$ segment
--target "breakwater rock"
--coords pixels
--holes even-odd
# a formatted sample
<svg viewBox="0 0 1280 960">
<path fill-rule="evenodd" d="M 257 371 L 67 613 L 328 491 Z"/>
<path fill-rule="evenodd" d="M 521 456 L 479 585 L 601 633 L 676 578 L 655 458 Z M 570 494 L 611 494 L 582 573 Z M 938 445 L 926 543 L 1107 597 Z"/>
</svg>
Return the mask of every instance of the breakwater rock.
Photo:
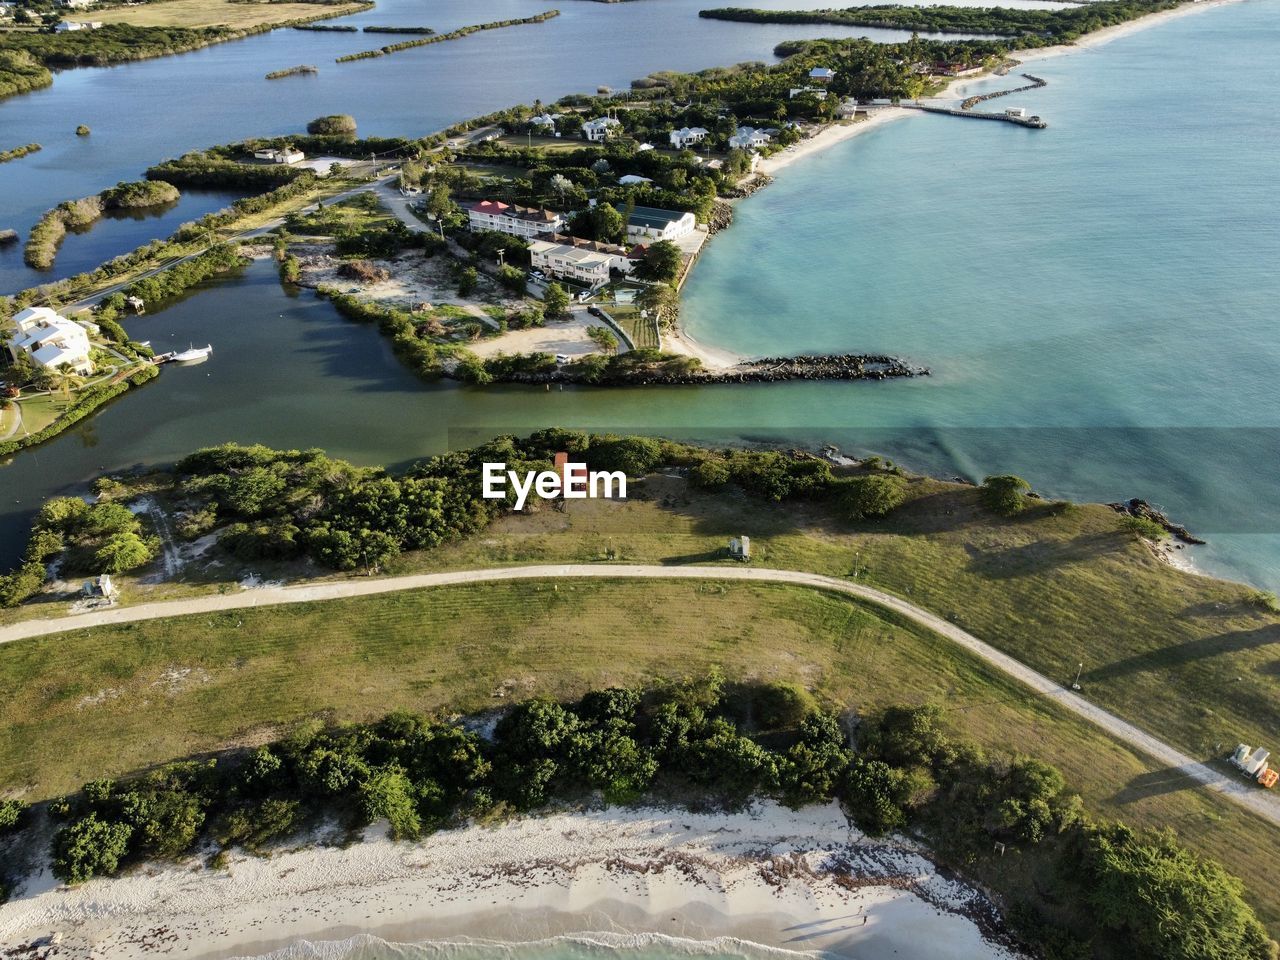
<svg viewBox="0 0 1280 960">
<path fill-rule="evenodd" d="M 537 384 L 565 383 L 598 386 L 690 385 L 768 383 L 795 381 L 842 380 L 881 380 L 929 376 L 929 368 L 914 366 L 899 358 L 882 355 L 839 355 L 776 357 L 748 360 L 731 367 L 710 370 L 690 369 L 688 364 L 673 365 L 668 361 L 608 371 L 577 369 L 575 364 L 562 365 L 553 369 L 533 371 L 513 370 L 493 373 L 493 382 Z"/>
<path fill-rule="evenodd" d="M 1195 545 L 1201 545 L 1207 542 L 1193 535 L 1184 526 L 1171 522 L 1166 515 L 1152 506 L 1147 501 L 1136 498 L 1120 503 L 1109 503 L 1109 507 L 1119 513 L 1148 520 L 1156 524 L 1182 542 Z"/>
<path fill-rule="evenodd" d="M 1048 82 L 1042 78 L 1026 73 L 1021 75 L 1031 83 L 1007 90 L 998 91 L 966 98 L 961 105 L 961 109 L 968 110 L 978 103 L 1046 86 Z"/>
</svg>

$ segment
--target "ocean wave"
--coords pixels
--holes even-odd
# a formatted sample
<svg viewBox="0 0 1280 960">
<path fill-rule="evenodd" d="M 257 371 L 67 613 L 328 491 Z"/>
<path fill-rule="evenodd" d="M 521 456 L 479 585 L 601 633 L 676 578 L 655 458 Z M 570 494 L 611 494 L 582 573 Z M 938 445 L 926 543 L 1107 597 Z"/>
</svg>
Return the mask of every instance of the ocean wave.
<svg viewBox="0 0 1280 960">
<path fill-rule="evenodd" d="M 579 960 L 620 955 L 627 960 L 665 960 L 669 958 L 695 957 L 716 960 L 814 960 L 821 952 L 791 950 L 727 936 L 702 940 L 659 933 L 628 933 L 592 931 L 555 936 L 532 941 L 512 942 L 463 937 L 455 939 L 404 943 L 392 942 L 370 934 L 360 934 L 347 939 L 317 942 L 302 940 L 257 958 L 236 958 L 240 960 Z"/>
</svg>

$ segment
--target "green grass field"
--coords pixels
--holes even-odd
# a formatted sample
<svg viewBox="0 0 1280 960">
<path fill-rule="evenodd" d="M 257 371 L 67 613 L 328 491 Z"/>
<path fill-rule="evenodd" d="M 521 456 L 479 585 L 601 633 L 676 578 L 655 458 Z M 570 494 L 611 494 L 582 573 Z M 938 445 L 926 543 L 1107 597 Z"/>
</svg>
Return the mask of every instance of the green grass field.
<svg viewBox="0 0 1280 960">
<path fill-rule="evenodd" d="M 930 633 L 853 601 L 803 589 L 750 584 L 589 581 L 539 582 L 429 590 L 284 608 L 255 609 L 76 632 L 0 648 L 0 722 L 10 735 L 0 740 L 0 784 L 24 787 L 30 798 L 59 794 L 93 777 L 125 773 L 177 756 L 264 741 L 306 717 L 363 721 L 400 707 L 430 713 L 482 710 L 537 694 L 570 697 L 599 686 L 697 674 L 715 665 L 731 677 L 798 681 L 832 703 L 866 712 L 891 703 L 942 702 L 952 727 L 998 751 L 1030 753 L 1060 766 L 1096 813 L 1151 827 L 1172 826 L 1192 845 L 1220 859 L 1245 879 L 1265 919 L 1280 921 L 1280 871 L 1260 838 L 1270 829 L 1222 800 L 1157 767 Z"/>
<path fill-rule="evenodd" d="M 274 23 L 282 23 L 316 16 L 318 9 L 314 4 L 298 3 L 239 3 L 228 0 L 167 0 L 134 7 L 124 7 L 94 12 L 93 17 L 105 23 L 126 23 L 140 27 L 167 26 L 191 28 L 225 26 L 235 30 L 251 29 Z M 361 4 L 353 3 L 324 9 L 327 15 L 336 17 L 361 9 Z"/>
</svg>

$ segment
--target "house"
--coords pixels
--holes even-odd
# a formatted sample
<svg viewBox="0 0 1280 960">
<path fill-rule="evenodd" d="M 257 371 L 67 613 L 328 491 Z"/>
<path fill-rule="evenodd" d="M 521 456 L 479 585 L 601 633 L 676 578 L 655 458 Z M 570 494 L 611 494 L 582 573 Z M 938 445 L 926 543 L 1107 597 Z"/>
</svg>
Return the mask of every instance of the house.
<svg viewBox="0 0 1280 960">
<path fill-rule="evenodd" d="M 66 9 L 82 9 L 87 8 L 93 5 L 96 0 L 58 0 L 57 6 Z"/>
<path fill-rule="evenodd" d="M 584 138 L 592 142 L 600 142 L 606 140 L 615 128 L 621 128 L 621 122 L 611 117 L 601 117 L 594 120 L 583 123 L 581 128 Z"/>
<path fill-rule="evenodd" d="M 858 111 L 858 104 L 856 100 L 851 98 L 842 102 L 837 110 L 838 117 L 844 119 L 851 119 L 855 117 Z"/>
<path fill-rule="evenodd" d="M 808 77 L 811 82 L 822 83 L 829 83 L 834 77 L 834 72 L 831 68 L 821 67 L 815 67 L 809 71 Z"/>
<path fill-rule="evenodd" d="M 554 128 L 556 119 L 561 115 L 557 114 L 544 113 L 530 118 L 529 125 L 532 128 Z"/>
<path fill-rule="evenodd" d="M 532 208 L 506 204 L 499 201 L 484 200 L 468 207 L 469 228 L 472 232 L 493 231 L 527 239 L 544 234 L 555 233 L 564 227 L 566 220 L 563 214 L 542 208 Z"/>
<path fill-rule="evenodd" d="M 61 316 L 48 307 L 28 307 L 13 317 L 14 331 L 8 343 L 9 354 L 15 362 L 20 355 L 26 354 L 36 366 L 51 370 L 67 369 L 79 375 L 87 375 L 93 372 L 94 367 L 90 357 L 91 346 L 88 332 L 85 327 Z"/>
<path fill-rule="evenodd" d="M 104 24 L 98 21 L 72 21 L 64 20 L 57 24 L 55 28 L 55 32 L 60 33 L 73 32 L 85 30 L 96 30 L 101 28 Z"/>
<path fill-rule="evenodd" d="M 704 141 L 711 131 L 701 127 L 686 127 L 671 131 L 669 137 L 671 146 L 677 149 L 682 149 Z"/>
<path fill-rule="evenodd" d="M 824 100 L 827 95 L 827 91 L 809 86 L 797 88 L 791 88 L 789 92 L 789 99 L 794 99 L 800 95 L 812 95 L 815 99 Z"/>
<path fill-rule="evenodd" d="M 544 240 L 533 240 L 529 245 L 532 269 L 543 270 L 549 275 L 582 283 L 593 289 L 600 287 L 609 281 L 611 256 L 581 247 Z"/>
<path fill-rule="evenodd" d="M 729 140 L 729 148 L 734 149 L 758 149 L 767 145 L 771 139 L 770 135 L 764 130 L 745 126 L 737 127 L 736 133 Z"/>
<path fill-rule="evenodd" d="M 652 183 L 653 179 L 641 176 L 628 174 L 620 177 L 618 181 L 620 185 L 631 185 Z"/>
<path fill-rule="evenodd" d="M 255 159 L 273 163 L 286 164 L 297 163 L 305 159 L 305 154 L 301 151 L 291 147 L 280 149 L 269 149 L 255 150 L 254 155 Z"/>
<path fill-rule="evenodd" d="M 729 542 L 729 556 L 745 562 L 750 560 L 750 538 L 746 536 L 735 538 L 731 538 Z"/>
<path fill-rule="evenodd" d="M 937 75 L 957 77 L 975 74 L 983 70 L 982 65 L 972 65 L 960 62 L 938 62 L 933 65 L 932 73 Z"/>
<path fill-rule="evenodd" d="M 654 145 L 646 142 L 641 144 L 636 148 L 636 152 L 646 152 L 651 151 L 655 149 Z"/>
<path fill-rule="evenodd" d="M 692 212 L 673 211 L 641 206 L 631 208 L 627 226 L 627 239 L 633 242 L 648 242 L 660 240 L 675 240 L 693 233 L 696 227 L 696 218 Z M 619 212 L 628 215 L 626 209 L 620 207 Z"/>
<path fill-rule="evenodd" d="M 560 234 L 552 234 L 544 239 L 551 242 L 603 255 L 609 259 L 609 269 L 624 274 L 630 274 L 634 268 L 635 262 L 643 258 L 647 248 L 641 246 L 627 247 Z"/>
</svg>

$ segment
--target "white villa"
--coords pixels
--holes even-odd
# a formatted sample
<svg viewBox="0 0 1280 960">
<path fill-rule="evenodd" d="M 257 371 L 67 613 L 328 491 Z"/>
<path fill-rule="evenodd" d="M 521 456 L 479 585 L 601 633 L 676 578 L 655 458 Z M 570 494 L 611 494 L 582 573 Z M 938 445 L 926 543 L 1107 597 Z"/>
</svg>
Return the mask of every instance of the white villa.
<svg viewBox="0 0 1280 960">
<path fill-rule="evenodd" d="M 676 240 L 693 233 L 696 227 L 696 218 L 692 212 L 673 211 L 641 206 L 632 209 L 627 226 L 627 240 L 634 242 L 651 242 L 661 240 Z M 625 214 L 626 210 L 619 210 Z"/>
<path fill-rule="evenodd" d="M 93 6 L 95 0 L 58 0 L 58 6 L 70 9 L 81 9 Z"/>
<path fill-rule="evenodd" d="M 766 146 L 770 141 L 770 135 L 762 129 L 745 126 L 740 126 L 729 140 L 729 146 L 733 149 L 757 149 Z"/>
<path fill-rule="evenodd" d="M 533 240 L 529 246 L 532 267 L 553 276 L 579 281 L 594 289 L 607 283 L 610 278 L 610 266 L 613 258 L 609 255 L 585 248 L 542 240 Z"/>
<path fill-rule="evenodd" d="M 834 72 L 831 68 L 821 67 L 815 67 L 809 71 L 809 79 L 814 82 L 827 83 L 831 81 L 834 77 Z"/>
<path fill-rule="evenodd" d="M 653 179 L 633 174 L 629 174 L 619 177 L 618 181 L 620 185 L 630 185 L 652 183 Z"/>
<path fill-rule="evenodd" d="M 529 121 L 530 127 L 554 127 L 556 119 L 561 115 L 558 114 L 544 113 L 533 117 Z"/>
<path fill-rule="evenodd" d="M 701 127 L 686 127 L 672 131 L 669 135 L 671 146 L 678 149 L 682 149 L 691 145 L 703 142 L 709 135 L 710 131 Z"/>
<path fill-rule="evenodd" d="M 305 158 L 305 154 L 301 151 L 291 147 L 283 149 L 268 149 L 258 150 L 254 152 L 255 159 L 282 164 L 292 164 L 300 162 Z"/>
<path fill-rule="evenodd" d="M 84 326 L 61 316 L 48 307 L 29 307 L 16 314 L 13 319 L 15 330 L 7 345 L 11 357 L 16 361 L 20 355 L 25 354 L 38 366 L 50 370 L 66 368 L 79 375 L 89 375 L 94 369 L 90 356 L 91 349 L 88 332 Z"/>
<path fill-rule="evenodd" d="M 812 95 L 819 100 L 824 100 L 827 95 L 827 91 L 816 87 L 807 86 L 798 88 L 790 88 L 789 95 L 789 99 L 794 99 L 798 96 L 803 95 Z"/>
<path fill-rule="evenodd" d="M 558 231 L 564 227 L 566 220 L 563 214 L 543 208 L 531 208 L 508 204 L 497 201 L 486 200 L 472 205 L 468 208 L 469 229 L 473 232 L 494 231 L 527 239 Z"/>
<path fill-rule="evenodd" d="M 621 127 L 621 122 L 611 117 L 602 117 L 583 123 L 581 128 L 583 135 L 588 141 L 597 142 L 604 141 L 610 136 L 613 129 Z"/>
<path fill-rule="evenodd" d="M 101 28 L 104 24 L 99 21 L 74 21 L 64 20 L 56 25 L 55 32 L 61 33 L 88 30 L 96 30 Z"/>
</svg>

